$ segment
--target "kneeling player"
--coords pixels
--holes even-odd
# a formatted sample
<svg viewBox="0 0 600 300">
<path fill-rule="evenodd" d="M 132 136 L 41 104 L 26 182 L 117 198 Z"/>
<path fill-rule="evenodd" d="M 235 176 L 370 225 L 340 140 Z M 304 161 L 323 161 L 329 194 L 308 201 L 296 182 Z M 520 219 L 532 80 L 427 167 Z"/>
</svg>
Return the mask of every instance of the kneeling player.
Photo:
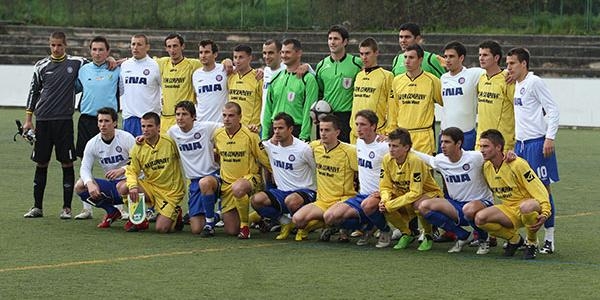
<svg viewBox="0 0 600 300">
<path fill-rule="evenodd" d="M 118 115 L 114 108 L 106 107 L 98 110 L 97 121 L 100 133 L 95 136 L 88 141 L 85 148 L 80 169 L 80 179 L 76 182 L 74 190 L 84 202 L 89 203 L 97 207 L 104 209 L 107 213 L 97 227 L 102 228 L 107 228 L 116 220 L 121 219 L 121 212 L 113 205 L 118 205 L 123 203 L 121 195 L 127 195 L 128 191 L 125 181 L 125 175 L 126 167 L 129 162 L 129 153 L 135 143 L 134 137 L 127 132 L 117 129 Z M 92 169 L 95 160 L 97 160 L 102 168 L 106 178 L 107 179 L 93 178 Z"/>
<path fill-rule="evenodd" d="M 351 230 L 366 229 L 362 237 L 357 241 L 357 245 L 367 245 L 373 226 L 361 207 L 361 203 L 368 197 L 377 197 L 379 188 L 379 182 L 381 171 L 381 163 L 384 156 L 388 151 L 388 146 L 386 142 L 377 142 L 377 136 L 378 118 L 374 111 L 368 110 L 361 110 L 355 113 L 355 125 L 353 127 L 358 137 L 356 144 L 356 149 L 358 162 L 359 194 L 343 202 L 337 203 L 327 211 L 324 215 L 325 224 L 329 226 L 341 225 L 343 229 Z M 375 224 L 381 231 L 380 240 L 377 245 L 377 248 L 386 247 L 391 243 L 390 234 L 390 229 L 381 213 L 376 210 L 374 213 L 379 215 L 379 220 Z M 375 220 L 376 216 L 371 216 Z"/>
<path fill-rule="evenodd" d="M 219 172 L 219 167 L 215 160 L 213 136 L 215 131 L 223 125 L 217 122 L 195 121 L 196 115 L 195 103 L 188 101 L 183 101 L 176 104 L 175 111 L 176 125 L 169 128 L 168 134 L 177 145 L 185 176 L 190 180 L 188 195 L 188 201 L 191 232 L 195 234 L 200 234 L 204 237 L 210 237 L 214 236 L 216 195 L 221 183 Z"/>
<path fill-rule="evenodd" d="M 357 169 L 357 160 L 355 147 L 338 140 L 340 129 L 337 118 L 333 115 L 326 115 L 320 119 L 320 139 L 310 143 L 314 156 L 316 164 L 317 200 L 313 203 L 304 206 L 294 214 L 293 221 L 299 229 L 295 240 L 302 240 L 307 238 L 308 233 L 312 230 L 323 226 L 324 214 L 328 209 L 340 201 L 344 201 L 356 195 L 354 187 L 354 180 Z M 327 228 L 322 231 L 320 239 L 323 241 L 328 241 L 332 233 L 332 228 Z"/>
<path fill-rule="evenodd" d="M 287 214 L 293 214 L 304 205 L 315 201 L 316 189 L 314 177 L 315 163 L 310 146 L 292 135 L 294 128 L 293 117 L 283 112 L 276 115 L 273 120 L 273 137 L 268 141 L 264 141 L 263 144 L 268 154 L 273 173 L 273 177 L 277 187 L 255 194 L 251 200 L 253 208 L 263 217 L 279 220 L 282 225 L 280 234 L 275 238 L 279 240 L 287 238 L 294 226 Z"/>
<path fill-rule="evenodd" d="M 457 236 L 457 240 L 454 246 L 448 250 L 449 253 L 460 252 L 464 246 L 473 239 L 473 234 L 460 226 L 470 225 L 477 231 L 479 240 L 479 248 L 476 254 L 486 254 L 490 251 L 487 239 L 487 233 L 475 226 L 474 221 L 475 212 L 493 205 L 493 196 L 484 179 L 482 171 L 484 160 L 480 151 L 467 151 L 462 149 L 464 138 L 463 131 L 456 127 L 449 127 L 441 131 L 440 140 L 442 152 L 433 157 L 427 154 L 412 150 L 427 164 L 442 174 L 448 193 L 447 198 L 435 198 L 423 200 L 419 207 L 419 211 L 430 224 L 440 227 L 447 231 L 454 232 Z"/>
<path fill-rule="evenodd" d="M 146 201 L 150 203 L 158 214 L 155 226 L 156 231 L 160 233 L 168 233 L 175 229 L 180 230 L 183 224 L 181 219 L 182 215 L 179 205 L 184 197 L 185 185 L 181 170 L 180 160 L 176 144 L 166 135 L 160 135 L 160 117 L 155 112 L 148 112 L 142 116 L 141 123 L 144 140 L 143 144 L 136 144 L 131 151 L 131 163 L 126 172 L 127 184 L 129 191 L 129 196 L 134 202 L 139 200 L 138 193 L 144 193 Z M 147 219 L 140 224 L 136 225 L 129 221 L 125 225 L 126 231 L 139 231 L 147 229 L 149 225 Z M 144 177 L 139 178 L 143 171 Z"/>
<path fill-rule="evenodd" d="M 414 216 L 420 204 L 424 199 L 441 197 L 442 192 L 432 176 L 430 170 L 415 154 L 410 152 L 412 145 L 411 137 L 407 129 L 399 128 L 390 133 L 388 137 L 389 153 L 385 155 L 382 165 L 383 170 L 380 185 L 381 200 L 378 205 L 380 211 L 384 213 L 391 224 L 402 231 L 403 235 L 393 249 L 404 249 L 416 239 L 416 233 L 409 230 L 408 223 Z M 421 223 L 425 236 L 417 250 L 426 251 L 431 249 L 433 243 L 431 225 L 421 218 Z"/>
<path fill-rule="evenodd" d="M 511 162 L 504 162 L 503 148 L 505 143 L 502 135 L 498 130 L 490 129 L 482 133 L 480 137 L 480 150 L 486 161 L 483 170 L 486 181 L 494 194 L 503 203 L 478 211 L 475 217 L 475 222 L 477 226 L 487 231 L 492 235 L 506 239 L 508 243 L 504 253 L 505 256 L 513 256 L 518 248 L 524 244 L 524 240 L 518 232 L 518 228 L 525 227 L 527 234 L 527 242 L 524 259 L 535 259 L 537 250 L 537 232 L 551 214 L 551 209 L 548 192 L 542 182 L 524 159 L 518 158 Z"/>
</svg>

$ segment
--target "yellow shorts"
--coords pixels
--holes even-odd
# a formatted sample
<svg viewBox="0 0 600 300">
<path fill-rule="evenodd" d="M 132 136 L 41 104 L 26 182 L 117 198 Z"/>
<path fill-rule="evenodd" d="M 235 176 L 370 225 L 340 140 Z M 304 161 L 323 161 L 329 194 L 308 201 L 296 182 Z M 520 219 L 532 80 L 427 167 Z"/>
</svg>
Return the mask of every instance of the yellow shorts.
<svg viewBox="0 0 600 300">
<path fill-rule="evenodd" d="M 232 184 L 224 182 L 221 185 L 221 191 L 220 195 L 221 199 L 221 209 L 222 213 L 230 211 L 236 208 L 235 201 L 236 201 L 231 188 Z M 252 187 L 252 191 L 248 194 L 252 195 L 258 192 L 262 189 L 263 184 L 261 175 L 257 174 L 251 174 L 241 177 L 244 179 L 248 180 Z"/>
<path fill-rule="evenodd" d="M 497 205 L 492 206 L 497 208 L 505 214 L 511 221 L 515 229 L 519 229 L 520 228 L 525 226 L 522 222 L 520 209 L 518 207 L 514 207 L 502 204 L 495 204 Z"/>
<path fill-rule="evenodd" d="M 175 116 L 161 116 L 160 118 L 161 122 L 160 131 L 161 134 L 166 134 L 169 128 L 170 128 L 174 125 L 176 125 L 176 120 Z"/>
<path fill-rule="evenodd" d="M 429 129 L 421 129 L 417 130 L 409 130 L 411 136 L 412 144 L 413 142 L 412 149 L 431 155 L 435 152 L 435 140 L 433 130 Z"/>
<path fill-rule="evenodd" d="M 182 201 L 184 195 L 178 198 L 166 197 L 163 192 L 157 189 L 152 185 L 142 180 L 138 180 L 138 184 L 144 191 L 146 197 L 146 201 L 150 203 L 150 206 L 154 207 L 154 211 L 174 221 L 176 221 L 178 213 L 176 209 Z"/>
<path fill-rule="evenodd" d="M 349 198 L 331 201 L 327 201 L 318 199 L 314 202 L 312 204 L 319 208 L 324 212 L 325 212 L 331 207 L 336 204 L 352 198 L 353 197 L 347 197 Z"/>
</svg>

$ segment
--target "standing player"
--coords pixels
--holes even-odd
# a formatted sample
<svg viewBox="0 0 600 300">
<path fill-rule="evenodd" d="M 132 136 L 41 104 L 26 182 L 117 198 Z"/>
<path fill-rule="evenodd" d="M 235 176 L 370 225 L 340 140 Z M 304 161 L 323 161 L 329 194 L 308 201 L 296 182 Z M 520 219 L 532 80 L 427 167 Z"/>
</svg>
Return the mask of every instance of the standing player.
<svg viewBox="0 0 600 300">
<path fill-rule="evenodd" d="M 513 99 L 515 90 L 514 83 L 510 84 L 507 83 L 507 73 L 502 71 L 499 65 L 502 55 L 502 50 L 500 45 L 494 41 L 484 41 L 479 46 L 479 61 L 481 68 L 485 69 L 485 74 L 482 74 L 478 83 L 478 99 L 477 112 L 478 116 L 477 133 L 479 134 L 489 129 L 496 129 L 501 132 L 506 142 L 506 149 L 513 149 L 515 144 L 515 121 Z"/>
<path fill-rule="evenodd" d="M 106 214 L 101 222 L 96 226 L 99 228 L 108 228 L 113 222 L 121 217 L 121 211 L 112 204 L 123 205 L 122 195 L 127 195 L 128 191 L 125 179 L 125 172 L 130 160 L 129 154 L 135 144 L 135 140 L 133 136 L 127 132 L 117 129 L 118 117 L 116 110 L 111 107 L 105 107 L 97 110 L 97 123 L 100 133 L 89 140 L 85 147 L 84 153 L 80 169 L 80 178 L 75 185 L 75 191 L 85 204 L 90 197 L 96 206 L 105 210 Z M 103 170 L 106 179 L 94 178 L 92 172 L 94 161 L 98 161 Z"/>
<path fill-rule="evenodd" d="M 464 45 L 459 42 L 454 41 L 447 44 L 444 48 L 444 56 L 448 72 L 441 76 L 442 97 L 444 105 L 441 126 L 441 130 L 451 127 L 458 127 L 464 134 L 464 141 L 462 144 L 463 149 L 468 150 L 474 150 L 476 141 L 476 131 L 475 131 L 477 107 L 477 88 L 478 82 L 484 70 L 480 68 L 466 68 L 464 65 L 464 60 L 466 56 L 466 49 Z"/>
<path fill-rule="evenodd" d="M 223 124 L 206 121 L 195 121 L 196 115 L 195 104 L 190 101 L 180 101 L 175 107 L 177 126 L 172 126 L 167 132 L 177 146 L 185 176 L 190 180 L 188 196 L 189 218 L 192 233 L 208 237 L 214 236 L 216 195 L 221 183 L 219 172 L 219 167 L 215 160 L 213 134 Z"/>
<path fill-rule="evenodd" d="M 81 114 L 78 121 L 78 134 L 75 152 L 78 157 L 83 158 L 84 149 L 88 141 L 93 137 L 99 133 L 99 129 L 97 117 L 97 111 L 104 107 L 109 107 L 118 112 L 118 85 L 120 68 L 109 70 L 109 62 L 107 61 L 110 51 L 110 47 L 108 41 L 103 36 L 97 36 L 92 39 L 89 45 L 90 52 L 93 63 L 85 64 L 80 68 L 76 85 L 77 89 L 83 91 L 79 105 Z M 87 219 L 92 218 L 92 208 L 90 204 L 83 202 L 83 209 L 80 214 L 76 215 L 74 219 Z"/>
<path fill-rule="evenodd" d="M 256 194 L 262 185 L 262 178 L 260 174 L 259 163 L 266 167 L 270 166 L 268 158 L 257 135 L 241 124 L 242 112 L 240 105 L 234 102 L 227 102 L 222 111 L 224 127 L 217 129 L 214 135 L 215 144 L 220 158 L 220 173 L 222 181 L 221 191 L 222 207 L 222 217 L 225 224 L 224 230 L 227 234 L 236 235 L 241 239 L 250 239 L 249 220 L 249 195 Z"/>
<path fill-rule="evenodd" d="M 476 254 L 487 254 L 489 250 L 486 232 L 476 227 L 474 223 L 474 217 L 477 211 L 493 205 L 493 197 L 485 181 L 482 171 L 484 160 L 480 151 L 465 151 L 462 145 L 465 139 L 462 131 L 456 127 L 449 127 L 441 131 L 441 153 L 433 157 L 427 154 L 416 151 L 412 151 L 428 165 L 442 174 L 445 185 L 447 189 L 448 197 L 427 199 L 423 201 L 418 208 L 420 213 L 431 224 L 456 234 L 457 240 L 454 246 L 448 250 L 449 253 L 460 252 L 464 246 L 470 242 L 473 237 L 472 233 L 460 227 L 470 225 L 478 232 L 479 248 Z"/>
<path fill-rule="evenodd" d="M 133 57 L 126 60 L 121 66 L 120 86 L 121 104 L 123 119 L 123 129 L 135 136 L 142 135 L 141 122 L 141 117 L 147 112 L 161 113 L 161 76 L 159 67 L 156 61 L 149 57 L 147 53 L 150 47 L 147 36 L 142 34 L 137 34 L 132 37 L 130 46 Z"/>
<path fill-rule="evenodd" d="M 513 256 L 518 248 L 524 244 L 524 240 L 518 232 L 519 228 L 525 227 L 527 234 L 527 241 L 524 259 L 535 259 L 537 250 L 537 232 L 549 217 L 551 213 L 551 207 L 547 190 L 526 161 L 520 157 L 511 162 L 504 162 L 504 139 L 498 130 L 490 129 L 482 133 L 480 139 L 480 148 L 485 161 L 483 172 L 488 185 L 494 194 L 502 203 L 480 210 L 475 216 L 475 222 L 477 226 L 495 236 L 506 239 L 508 243 L 504 253 L 505 256 Z"/>
<path fill-rule="evenodd" d="M 361 204 L 366 198 L 371 197 L 379 198 L 379 181 L 381 173 L 381 165 L 383 157 L 388 151 L 388 143 L 381 141 L 377 141 L 378 116 L 371 110 L 361 110 L 356 113 L 355 120 L 355 126 L 358 137 L 356 144 L 356 148 L 358 163 L 359 192 L 356 196 L 342 202 L 338 202 L 325 212 L 324 216 L 325 224 L 329 226 L 340 225 L 343 229 L 354 230 L 363 229 L 362 226 L 373 227 L 369 223 L 369 219 L 362 209 Z M 385 247 L 389 245 L 390 241 L 390 229 L 385 222 L 383 215 L 379 214 L 380 218 L 380 222 L 374 223 L 381 231 L 379 247 Z M 356 245 L 367 245 L 371 232 L 370 227 L 368 228 Z"/>
<path fill-rule="evenodd" d="M 315 201 L 316 194 L 315 175 L 315 163 L 311 147 L 292 135 L 294 123 L 293 118 L 284 111 L 276 115 L 273 121 L 273 136 L 270 140 L 262 142 L 268 154 L 273 173 L 273 177 L 277 187 L 254 194 L 251 200 L 252 206 L 262 217 L 277 220 L 282 224 L 281 233 L 275 238 L 280 241 L 287 238 L 294 226 L 288 215 L 292 215 L 302 206 Z"/>
<path fill-rule="evenodd" d="M 168 233 L 174 230 L 181 230 L 183 225 L 181 208 L 179 206 L 184 196 L 185 188 L 177 146 L 169 136 L 160 134 L 160 116 L 154 112 L 148 112 L 142 116 L 141 123 L 144 139 L 143 144 L 136 144 L 130 153 L 131 163 L 126 171 L 126 180 L 130 198 L 134 201 L 139 201 L 139 193 L 144 193 L 147 200 L 158 214 L 155 226 L 156 231 L 160 233 Z M 125 230 L 129 232 L 140 231 L 147 229 L 149 225 L 147 220 L 137 226 L 129 221 L 125 224 Z M 144 176 L 140 178 L 142 171 Z"/>
<path fill-rule="evenodd" d="M 312 124 L 310 116 L 310 106 L 317 100 L 318 94 L 318 85 L 313 74 L 306 73 L 300 78 L 297 77 L 296 72 L 301 65 L 302 49 L 300 41 L 293 39 L 285 39 L 283 43 L 281 54 L 283 62 L 286 66 L 286 69 L 277 73 L 272 80 L 267 93 L 267 99 L 265 103 L 265 111 L 263 121 L 262 139 L 265 140 L 269 138 L 272 124 L 274 116 L 280 112 L 285 112 L 291 115 L 294 120 L 293 135 L 305 141 L 309 141 L 311 136 Z"/>
<path fill-rule="evenodd" d="M 282 45 L 280 41 L 275 39 L 268 39 L 263 45 L 262 51 L 262 55 L 265 66 L 263 70 L 264 74 L 263 80 L 262 101 L 263 101 L 260 119 L 261 121 L 264 120 L 264 112 L 266 103 L 267 95 L 268 88 L 274 76 L 280 71 L 285 70 L 286 66 L 282 61 L 281 56 Z"/>
<path fill-rule="evenodd" d="M 218 47 L 216 43 L 210 40 L 202 40 L 199 46 L 199 57 L 203 67 L 193 72 L 192 80 L 196 95 L 197 104 L 196 108 L 197 114 L 197 120 L 206 121 L 223 122 L 222 113 L 223 107 L 227 101 L 228 97 L 227 84 L 227 75 L 223 68 L 222 64 L 215 62 L 218 55 Z"/>
<path fill-rule="evenodd" d="M 46 185 L 48 167 L 53 147 L 55 147 L 56 159 L 61 162 L 63 177 L 63 208 L 59 218 L 66 219 L 71 219 L 71 204 L 73 195 L 74 175 L 73 163 L 76 159 L 73 138 L 73 118 L 75 99 L 75 85 L 80 67 L 86 62 L 85 58 L 66 55 L 66 35 L 62 32 L 53 32 L 49 39 L 50 56 L 38 61 L 35 65 L 34 72 L 26 107 L 26 114 L 23 129 L 25 133 L 30 129 L 35 130 L 36 138 L 31 158 L 36 164 L 36 168 L 33 183 L 34 206 L 23 216 L 27 218 L 43 217 L 43 198 Z M 36 118 L 35 129 L 32 122 L 34 113 Z"/>
<path fill-rule="evenodd" d="M 554 229 L 555 209 L 554 202 L 550 187 L 550 183 L 559 181 L 555 150 L 555 140 L 559 122 L 559 111 L 557 105 L 544 82 L 532 72 L 528 72 L 529 68 L 530 54 L 525 48 L 516 48 L 509 51 L 507 55 L 507 68 L 510 75 L 516 80 L 514 100 L 516 144 L 515 149 L 516 154 L 524 158 L 535 171 L 547 189 L 552 210 L 551 214 L 545 224 L 545 235 L 544 246 L 540 249 L 540 253 L 549 254 L 554 253 Z"/>
<path fill-rule="evenodd" d="M 304 206 L 294 214 L 293 221 L 299 230 L 296 236 L 297 242 L 305 239 L 310 231 L 323 226 L 324 215 L 327 210 L 338 202 L 347 200 L 356 195 L 354 184 L 354 180 L 358 167 L 356 150 L 354 146 L 341 142 L 338 138 L 340 131 L 338 118 L 330 114 L 320 118 L 320 140 L 311 141 L 310 145 L 313 150 L 316 166 L 317 197 L 315 202 Z M 330 238 L 332 231 L 329 227 L 323 230 L 320 239 L 326 241 Z"/>
<path fill-rule="evenodd" d="M 383 171 L 380 183 L 380 193 L 379 210 L 384 213 L 389 222 L 397 228 L 401 230 L 403 234 L 393 249 L 404 249 L 417 238 L 418 232 L 410 232 L 408 225 L 409 221 L 413 219 L 415 212 L 424 199 L 442 197 L 442 192 L 433 178 L 429 169 L 415 154 L 410 152 L 412 145 L 411 137 L 409 131 L 403 128 L 398 128 L 390 133 L 388 137 L 389 153 L 383 158 L 382 167 Z M 419 251 L 427 251 L 431 249 L 433 244 L 431 225 L 422 219 L 421 224 L 426 235 L 418 248 Z"/>
<path fill-rule="evenodd" d="M 227 88 L 229 92 L 229 101 L 239 103 L 244 114 L 242 117 L 242 124 L 246 126 L 253 132 L 259 132 L 261 127 L 261 122 L 260 115 L 262 107 L 262 79 L 257 79 L 257 71 L 250 66 L 252 59 L 252 49 L 246 45 L 237 45 L 233 51 L 233 60 L 235 67 L 235 72 L 229 76 Z"/>
<path fill-rule="evenodd" d="M 409 46 L 421 44 L 422 38 L 419 25 L 412 23 L 405 23 L 400 26 L 399 35 L 399 43 L 401 50 L 399 54 L 394 59 L 392 63 L 392 71 L 395 76 L 405 73 L 407 71 L 405 62 L 404 61 L 405 57 L 404 54 Z M 424 58 L 421 64 L 421 68 L 439 78 L 445 71 L 444 68 L 445 63 L 442 57 L 426 51 L 424 53 Z"/>
<path fill-rule="evenodd" d="M 176 123 L 175 111 L 174 110 L 176 104 L 182 101 L 191 101 L 196 104 L 196 96 L 192 82 L 192 73 L 203 66 L 198 59 L 193 59 L 185 57 L 183 53 L 185 48 L 184 39 L 180 34 L 172 33 L 167 36 L 164 40 L 165 49 L 170 56 L 157 58 L 156 59 L 160 70 L 162 95 L 161 126 L 161 132 L 165 132 Z"/>
<path fill-rule="evenodd" d="M 349 143 L 353 91 L 354 87 L 354 80 L 363 67 L 361 60 L 345 51 L 349 41 L 349 33 L 344 27 L 336 25 L 332 25 L 328 32 L 328 44 L 330 51 L 330 55 L 319 62 L 316 67 L 316 77 L 319 88 L 319 99 L 324 99 L 330 104 L 333 113 L 340 121 L 340 133 L 339 140 Z"/>
<path fill-rule="evenodd" d="M 374 39 L 369 37 L 362 41 L 359 46 L 360 57 L 364 65 L 364 69 L 357 74 L 354 89 L 352 107 L 350 143 L 355 144 L 358 135 L 355 126 L 355 117 L 357 112 L 361 110 L 366 109 L 374 111 L 378 118 L 377 134 L 383 134 L 387 124 L 388 103 L 388 99 L 394 77 L 392 73 L 378 66 L 378 57 L 379 53 L 377 43 Z"/>
<path fill-rule="evenodd" d="M 434 125 L 434 103 L 442 104 L 441 87 L 440 80 L 432 74 L 421 69 L 424 51 L 418 44 L 407 47 L 405 54 L 405 62 L 407 70 L 405 74 L 395 77 L 393 82 L 389 105 L 389 126 L 387 131 L 390 132 L 400 127 L 407 128 L 410 133 L 412 143 L 414 143 L 414 149 L 425 153 L 432 154 L 435 150 Z"/>
</svg>

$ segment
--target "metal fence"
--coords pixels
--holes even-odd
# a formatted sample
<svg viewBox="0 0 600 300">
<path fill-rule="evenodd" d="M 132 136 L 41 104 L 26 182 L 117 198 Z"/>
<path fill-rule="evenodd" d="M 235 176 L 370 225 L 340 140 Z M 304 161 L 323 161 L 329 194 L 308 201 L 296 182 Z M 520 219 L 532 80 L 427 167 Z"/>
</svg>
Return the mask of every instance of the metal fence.
<svg viewBox="0 0 600 300">
<path fill-rule="evenodd" d="M 345 24 L 353 30 L 374 31 L 393 30 L 406 21 L 418 22 L 431 32 L 476 32 L 480 31 L 510 33 L 581 34 L 600 34 L 600 0 L 531 0 L 509 1 L 485 0 L 384 0 L 373 1 L 365 0 L 170 0 L 32 0 L 26 1 L 0 0 L 0 21 L 39 25 L 72 26 L 114 28 L 165 28 L 188 29 L 229 29 L 279 31 L 292 30 L 323 30 L 334 24 Z"/>
</svg>

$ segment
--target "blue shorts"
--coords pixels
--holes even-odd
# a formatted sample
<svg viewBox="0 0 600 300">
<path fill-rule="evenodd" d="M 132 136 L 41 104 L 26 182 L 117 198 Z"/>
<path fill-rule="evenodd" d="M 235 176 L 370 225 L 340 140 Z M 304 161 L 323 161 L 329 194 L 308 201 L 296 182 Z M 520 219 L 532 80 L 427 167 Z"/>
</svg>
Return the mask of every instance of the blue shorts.
<svg viewBox="0 0 600 300">
<path fill-rule="evenodd" d="M 457 201 L 453 199 L 449 198 L 447 198 L 447 200 L 455 209 L 458 217 L 458 221 L 457 225 L 462 226 L 468 226 L 469 222 L 465 219 L 463 211 L 463 207 L 470 202 L 466 201 L 465 202 Z M 476 200 L 474 201 L 479 201 L 484 204 L 485 207 L 490 207 L 494 205 L 492 201 L 490 200 Z"/>
<path fill-rule="evenodd" d="M 463 150 L 474 150 L 477 138 L 477 134 L 475 129 L 473 129 L 467 132 L 464 132 L 464 139 L 462 147 Z M 441 146 L 441 132 L 438 138 L 438 153 L 442 153 Z"/>
<path fill-rule="evenodd" d="M 293 191 L 284 191 L 274 188 L 275 189 L 270 189 L 265 192 L 271 201 L 274 207 L 278 208 L 282 214 L 286 214 L 290 213 L 289 209 L 285 204 L 285 198 L 291 194 L 296 193 L 300 195 L 304 200 L 304 204 L 315 202 L 316 198 L 316 192 L 312 190 L 308 189 L 300 189 Z"/>
<path fill-rule="evenodd" d="M 202 194 L 199 184 L 200 177 L 195 179 L 191 179 L 188 190 L 188 199 L 189 215 L 193 217 L 194 216 L 202 215 L 206 214 L 206 210 L 203 202 L 201 198 Z M 221 179 L 219 173 L 219 169 L 218 171 L 206 176 L 211 176 L 216 178 L 218 184 L 217 188 L 215 192 L 215 202 L 217 197 L 218 198 L 221 185 Z"/>
<path fill-rule="evenodd" d="M 534 139 L 525 141 L 517 141 L 515 145 L 515 153 L 527 161 L 532 169 L 534 170 L 540 179 L 546 186 L 553 182 L 558 182 L 559 178 L 556 157 L 554 153 L 548 157 L 543 157 L 543 148 L 545 137 L 544 137 Z"/>
<path fill-rule="evenodd" d="M 130 133 L 135 137 L 142 135 L 141 122 L 141 118 L 135 117 L 130 117 L 128 118 L 123 120 L 123 130 Z"/>
<path fill-rule="evenodd" d="M 105 179 L 95 178 L 95 182 L 97 183 L 99 187 L 101 192 L 102 192 L 113 199 L 113 203 L 116 204 L 122 204 L 123 202 L 122 198 L 120 194 L 117 189 L 117 183 L 121 181 L 122 180 L 109 180 Z"/>
<path fill-rule="evenodd" d="M 361 223 L 366 222 L 368 219 L 361 206 L 361 203 L 370 195 L 357 194 L 356 196 L 344 201 L 344 203 L 351 207 L 352 208 L 356 211 L 359 217 L 359 223 Z"/>
</svg>

